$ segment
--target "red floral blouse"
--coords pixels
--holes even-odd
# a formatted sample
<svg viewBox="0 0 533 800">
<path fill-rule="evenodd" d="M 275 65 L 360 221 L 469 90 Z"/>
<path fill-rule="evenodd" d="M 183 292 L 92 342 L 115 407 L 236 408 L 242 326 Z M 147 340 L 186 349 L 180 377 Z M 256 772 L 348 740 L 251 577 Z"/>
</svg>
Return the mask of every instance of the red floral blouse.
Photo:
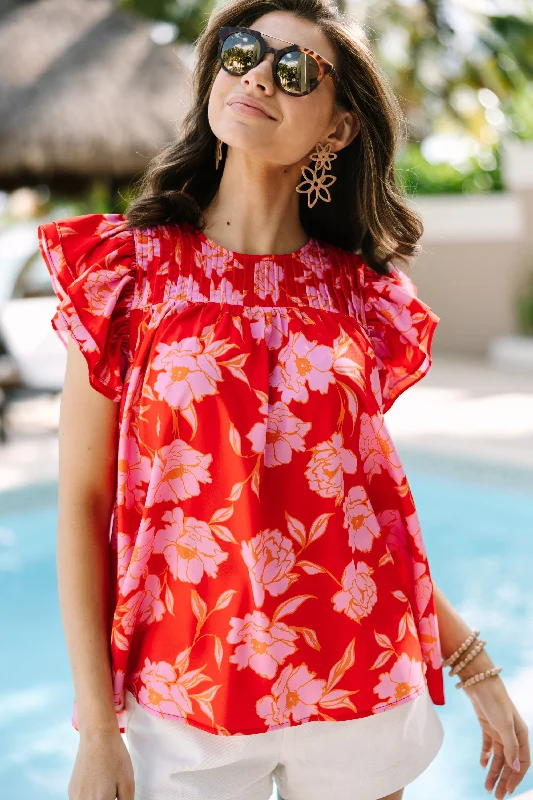
<svg viewBox="0 0 533 800">
<path fill-rule="evenodd" d="M 150 712 L 220 735 L 251 734 L 315 720 L 345 720 L 373 715 L 416 698 L 427 686 L 434 704 L 444 704 L 442 661 L 432 582 L 420 525 L 408 482 L 383 416 L 400 394 L 426 374 L 431 364 L 430 346 L 439 317 L 419 299 L 412 281 L 396 267 L 385 277 L 372 270 L 361 257 L 314 238 L 293 254 L 244 255 L 222 248 L 189 224 L 128 229 L 122 214 L 88 214 L 40 225 L 39 244 L 60 302 L 52 324 L 64 342 L 71 335 L 86 358 L 91 386 L 120 405 L 116 499 L 109 532 L 111 583 L 109 628 L 116 711 L 120 732 L 125 732 L 125 688 Z M 78 730 L 75 701 L 71 723 Z"/>
</svg>

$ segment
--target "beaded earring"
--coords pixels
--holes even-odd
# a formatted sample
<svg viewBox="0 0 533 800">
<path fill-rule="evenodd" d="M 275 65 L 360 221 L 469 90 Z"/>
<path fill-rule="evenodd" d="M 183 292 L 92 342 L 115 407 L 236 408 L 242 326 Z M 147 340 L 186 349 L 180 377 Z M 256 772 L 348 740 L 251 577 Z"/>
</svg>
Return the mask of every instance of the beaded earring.
<svg viewBox="0 0 533 800">
<path fill-rule="evenodd" d="M 326 169 L 330 169 L 332 160 L 337 158 L 337 154 L 331 152 L 331 142 L 323 146 L 319 141 L 315 150 L 311 156 L 312 161 L 316 162 L 314 169 L 310 166 L 302 166 L 301 169 L 304 179 L 296 188 L 297 193 L 308 193 L 308 207 L 313 207 L 319 198 L 327 202 L 331 201 L 330 193 L 327 187 L 331 186 L 336 180 L 336 176 L 331 175 L 327 176 L 324 174 Z M 313 201 L 310 200 L 314 194 Z"/>
</svg>

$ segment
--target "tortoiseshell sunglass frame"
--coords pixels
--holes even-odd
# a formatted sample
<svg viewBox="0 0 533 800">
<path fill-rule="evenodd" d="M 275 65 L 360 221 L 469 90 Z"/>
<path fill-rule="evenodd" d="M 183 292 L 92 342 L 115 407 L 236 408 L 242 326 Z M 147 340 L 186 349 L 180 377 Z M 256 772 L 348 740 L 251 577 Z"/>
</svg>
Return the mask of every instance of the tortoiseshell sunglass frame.
<svg viewBox="0 0 533 800">
<path fill-rule="evenodd" d="M 268 34 L 269 38 L 273 38 L 286 43 L 290 46 L 280 49 L 276 49 L 268 46 L 260 32 L 245 26 L 221 26 L 219 34 L 219 41 L 217 58 L 221 66 L 228 74 L 240 77 L 259 64 L 267 53 L 273 53 L 274 57 L 272 64 L 273 76 L 276 84 L 280 90 L 292 97 L 301 97 L 310 93 L 319 85 L 326 75 L 330 75 L 340 89 L 340 83 L 337 71 L 331 62 L 310 49 L 288 41 Z M 313 57 L 319 66 L 319 74 L 315 84 L 307 91 L 295 93 L 284 89 L 277 74 L 277 64 L 285 54 L 295 51 L 303 53 Z M 240 73 L 233 72 L 225 67 L 222 58 L 222 50 L 224 43 L 229 36 L 237 32 L 244 32 L 252 34 L 256 37 L 260 45 L 260 52 L 258 61 L 252 66 Z"/>
</svg>

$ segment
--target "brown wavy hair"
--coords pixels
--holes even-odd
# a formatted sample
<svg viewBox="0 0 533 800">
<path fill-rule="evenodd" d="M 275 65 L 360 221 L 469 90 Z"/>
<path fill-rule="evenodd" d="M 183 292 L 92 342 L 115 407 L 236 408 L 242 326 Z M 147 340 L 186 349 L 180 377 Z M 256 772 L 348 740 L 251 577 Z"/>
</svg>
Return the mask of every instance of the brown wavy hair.
<svg viewBox="0 0 533 800">
<path fill-rule="evenodd" d="M 331 172 L 338 177 L 331 191 L 331 203 L 317 202 L 312 209 L 307 206 L 307 195 L 300 195 L 300 221 L 307 234 L 347 251 L 361 254 L 367 263 L 379 273 L 388 274 L 388 261 L 398 258 L 406 264 L 421 247 L 417 244 L 423 232 L 422 220 L 408 205 L 407 198 L 396 182 L 395 160 L 399 145 L 405 141 L 407 126 L 399 103 L 371 51 L 363 26 L 342 14 L 329 0 L 232 0 L 221 7 L 213 9 L 205 28 L 196 41 L 197 65 L 193 77 L 191 106 L 181 124 L 177 139 L 162 149 L 150 162 L 134 188 L 134 197 L 125 214 L 129 226 L 141 228 L 186 221 L 202 231 L 207 221 L 203 214 L 218 190 L 222 169 L 215 170 L 216 138 L 208 122 L 208 105 L 210 90 L 220 67 L 217 58 L 219 27 L 236 25 L 251 26 L 260 16 L 273 11 L 285 11 L 316 24 L 327 37 L 334 49 L 340 82 L 335 101 L 338 108 L 354 110 L 361 128 L 351 143 L 338 152 Z"/>
</svg>

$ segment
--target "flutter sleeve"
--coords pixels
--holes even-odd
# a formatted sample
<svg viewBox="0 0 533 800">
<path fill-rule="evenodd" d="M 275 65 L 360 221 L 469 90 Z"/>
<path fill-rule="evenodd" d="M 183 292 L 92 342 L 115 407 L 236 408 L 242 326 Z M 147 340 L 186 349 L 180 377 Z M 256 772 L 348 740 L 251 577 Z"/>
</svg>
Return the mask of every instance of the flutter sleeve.
<svg viewBox="0 0 533 800">
<path fill-rule="evenodd" d="M 116 402 L 120 402 L 129 354 L 129 321 L 135 281 L 135 243 L 133 231 L 126 227 L 126 221 L 121 214 L 88 214 L 49 222 L 38 227 L 38 239 L 39 247 L 51 277 L 53 287 L 59 301 L 52 325 L 66 346 L 70 334 L 87 361 L 90 384 L 98 391 Z"/>
<path fill-rule="evenodd" d="M 398 396 L 427 373 L 432 363 L 431 349 L 433 336 L 440 319 L 427 304 L 418 298 L 416 285 L 405 273 L 394 265 L 390 265 L 391 273 L 382 276 L 362 261 L 358 269 L 361 303 L 366 329 L 373 344 L 380 382 L 382 399 L 382 413 L 387 412 Z"/>
</svg>

